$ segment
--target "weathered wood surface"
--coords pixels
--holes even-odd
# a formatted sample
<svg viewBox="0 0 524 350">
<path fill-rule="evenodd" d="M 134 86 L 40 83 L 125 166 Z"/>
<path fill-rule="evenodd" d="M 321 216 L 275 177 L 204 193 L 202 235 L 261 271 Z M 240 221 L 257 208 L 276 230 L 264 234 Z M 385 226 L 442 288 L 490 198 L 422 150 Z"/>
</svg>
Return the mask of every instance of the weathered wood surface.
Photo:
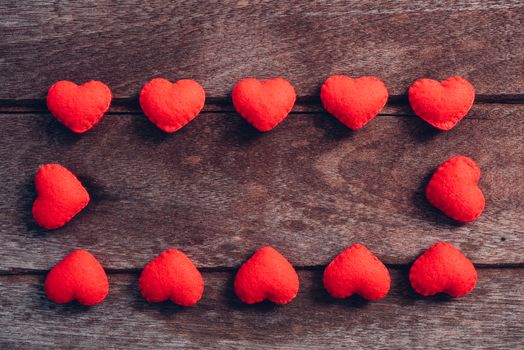
<svg viewBox="0 0 524 350">
<path fill-rule="evenodd" d="M 524 3 L 520 1 L 406 1 L 370 0 L 286 2 L 280 1 L 89 1 L 0 1 L 0 118 L 1 122 L 0 165 L 0 349 L 87 348 L 217 348 L 454 348 L 521 348 L 524 340 L 524 121 Z M 241 305 L 231 288 L 235 269 L 260 245 L 273 244 L 300 268 L 301 290 L 297 299 L 285 307 Z M 361 300 L 334 301 L 321 289 L 322 268 L 344 247 L 359 240 L 393 268 L 391 294 L 383 301 L 368 303 Z M 479 284 L 472 294 L 460 299 L 420 298 L 408 287 L 408 263 L 437 240 L 448 240 L 464 251 L 479 268 Z M 486 211 L 477 222 L 457 225 L 429 205 L 422 194 L 431 173 L 442 161 L 459 153 L 475 158 L 483 172 L 480 184 L 487 198 Z M 147 305 L 137 291 L 138 272 L 151 258 L 170 246 L 182 249 L 203 269 L 206 288 L 203 300 L 195 308 L 181 309 L 169 303 Z M 359 132 L 351 132 L 322 111 L 317 94 L 325 77 L 337 73 L 381 76 L 393 96 L 379 117 Z M 57 306 L 46 300 L 41 289 L 46 271 L 74 247 L 91 250 L 110 272 L 111 292 L 104 304 L 88 309 L 75 305 Z M 35 196 L 33 178 L 39 164 L 58 161 L 78 174 L 92 195 L 90 206 L 64 228 L 47 234 L 33 223 L 30 208 Z M 136 97 L 143 83 L 155 76 L 198 79 L 208 94 L 204 113 L 175 135 L 167 136 L 155 128 L 139 111 Z M 404 94 L 411 83 L 420 76 L 441 79 L 458 74 L 474 83 L 477 101 L 468 117 L 450 132 L 437 132 L 412 114 Z M 284 76 L 295 85 L 299 98 L 291 116 L 274 131 L 260 135 L 234 113 L 228 97 L 234 82 L 247 76 L 263 77 Z M 97 78 L 109 84 L 115 96 L 110 113 L 93 131 L 81 136 L 72 134 L 46 113 L 44 97 L 49 86 L 62 78 L 80 82 Z"/>
<path fill-rule="evenodd" d="M 392 270 L 392 290 L 384 300 L 369 303 L 357 298 L 338 300 L 330 298 L 321 287 L 322 271 L 299 271 L 301 287 L 298 297 L 289 304 L 280 307 L 268 304 L 249 306 L 239 302 L 232 289 L 233 273 L 204 273 L 206 286 L 203 298 L 195 307 L 181 309 L 168 302 L 156 305 L 148 304 L 142 299 L 137 289 L 137 274 L 110 275 L 111 291 L 105 302 L 90 309 L 76 305 L 57 306 L 46 299 L 42 291 L 44 276 L 0 276 L 0 348 L 7 349 L 83 348 L 88 349 L 142 349 L 146 348 L 169 349 L 180 345 L 189 348 L 254 348 L 317 349 L 321 348 L 394 349 L 419 349 L 436 348 L 473 349 L 490 348 L 521 349 L 524 334 L 523 271 L 519 269 L 480 269 L 478 287 L 469 295 L 461 299 L 435 298 L 420 298 L 409 289 L 406 270 Z"/>
<path fill-rule="evenodd" d="M 109 269 L 139 268 L 162 250 L 175 246 L 188 253 L 201 268 L 234 267 L 259 247 L 269 244 L 278 248 L 297 266 L 324 265 L 349 243 L 362 242 L 388 264 L 407 264 L 434 242 L 444 239 L 457 245 L 477 264 L 524 264 L 524 201 L 524 156 L 524 105 L 475 105 L 469 116 L 450 132 L 437 132 L 419 118 L 379 116 L 361 131 L 353 133 L 327 114 L 294 114 L 270 133 L 258 133 L 235 113 L 204 113 L 175 135 L 166 136 L 141 115 L 109 115 L 93 130 L 80 137 L 63 127 L 49 114 L 9 114 L 0 116 L 5 137 L 0 140 L 0 151 L 4 158 L 0 170 L 2 201 L 0 215 L 0 249 L 3 255 L 0 271 L 11 272 L 21 269 L 48 269 L 73 248 L 86 248 L 98 256 Z M 486 210 L 479 220 L 470 224 L 458 225 L 428 204 L 423 192 L 431 174 L 442 161 L 456 154 L 469 155 L 477 161 L 483 172 L 480 184 L 487 198 Z M 87 208 L 62 229 L 47 233 L 37 227 L 31 216 L 31 206 L 35 196 L 33 180 L 38 165 L 56 161 L 73 170 L 85 184 L 93 198 Z"/>
<path fill-rule="evenodd" d="M 299 96 L 317 96 L 322 81 L 330 74 L 375 75 L 384 79 L 392 95 L 402 95 L 414 80 L 421 77 L 441 79 L 459 74 L 472 82 L 480 95 L 505 95 L 522 99 L 524 95 L 524 25 L 524 3 L 518 0 L 488 1 L 391 1 L 387 0 L 311 1 L 296 3 L 285 1 L 184 1 L 86 1 L 27 1 L 5 0 L 0 3 L 0 80 L 2 84 L 0 99 L 38 99 L 44 97 L 49 86 L 57 80 L 68 79 L 79 82 L 98 78 L 109 84 L 117 98 L 135 97 L 143 83 L 155 76 L 162 76 L 170 79 L 193 78 L 201 82 L 210 97 L 226 98 L 236 80 L 249 76 L 260 77 L 285 76 L 294 84 Z"/>
</svg>

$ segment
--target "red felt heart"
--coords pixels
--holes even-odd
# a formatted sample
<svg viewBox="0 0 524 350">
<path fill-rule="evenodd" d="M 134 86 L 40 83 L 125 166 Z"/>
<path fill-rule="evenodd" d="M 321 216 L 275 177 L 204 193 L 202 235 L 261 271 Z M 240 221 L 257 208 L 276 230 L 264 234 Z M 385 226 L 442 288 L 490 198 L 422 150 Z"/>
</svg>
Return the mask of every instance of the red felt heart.
<svg viewBox="0 0 524 350">
<path fill-rule="evenodd" d="M 299 281 L 297 273 L 287 259 L 272 247 L 267 246 L 260 249 L 247 261 L 241 266 L 236 276 L 234 283 L 235 292 L 240 299 L 245 303 L 252 304 L 260 302 L 266 299 L 278 304 L 285 304 L 294 299 L 298 292 L 299 286 Z"/>
<path fill-rule="evenodd" d="M 473 290 L 477 281 L 477 273 L 471 261 L 452 245 L 446 242 L 440 242 L 435 244 L 420 256 L 412 265 L 409 275 L 410 282 L 414 290 L 418 293 L 424 296 L 430 296 L 439 293 L 445 293 L 453 297 L 458 297 L 466 295 Z"/>
<path fill-rule="evenodd" d="M 346 126 L 354 130 L 360 129 L 378 114 L 384 106 L 388 98 L 388 92 L 386 87 L 382 81 L 374 77 L 366 76 L 354 79 L 343 75 L 336 75 L 328 78 L 321 87 L 320 97 L 324 108 Z"/>
<path fill-rule="evenodd" d="M 289 113 L 292 109 L 296 99 L 296 94 L 292 85 L 286 80 L 282 78 L 276 78 L 268 80 L 259 80 L 251 78 L 239 80 L 232 92 L 232 98 L 234 106 L 237 112 L 257 129 L 260 131 L 268 131 L 272 129 L 282 121 Z"/>
<path fill-rule="evenodd" d="M 332 297 L 339 298 L 346 298 L 354 294 L 357 294 L 368 300 L 376 300 L 384 298 L 390 290 L 390 275 L 388 270 L 383 263 L 364 246 L 360 244 L 353 244 L 341 253 L 326 267 L 323 277 L 323 283 L 325 288 Z"/>
<path fill-rule="evenodd" d="M 435 80 L 429 79 L 420 79 L 414 82 L 409 89 L 408 95 L 411 106 L 415 113 L 417 115 L 436 128 L 443 130 L 448 130 L 454 127 L 469 111 L 473 103 L 475 96 L 475 92 L 473 86 L 467 81 L 460 77 L 451 77 L 441 83 Z"/>
<path fill-rule="evenodd" d="M 478 186 L 478 182 L 480 177 L 480 170 L 473 160 L 464 156 L 456 156 L 443 163 L 436 171 L 430 180 L 426 189 L 426 197 L 430 203 L 451 218 L 460 222 L 470 222 L 476 220 L 484 210 L 485 204 L 485 199 L 483 194 Z"/>
<path fill-rule="evenodd" d="M 149 302 L 161 302 L 169 299 L 176 304 L 184 306 L 190 306 L 195 304 L 201 299 L 204 288 L 204 283 L 201 274 L 189 258 L 183 253 L 175 249 L 170 249 L 163 252 L 146 265 L 139 278 L 139 288 L 143 297 Z"/>
<path fill-rule="evenodd" d="M 83 133 L 89 130 L 98 123 L 109 108 L 112 98 L 111 91 L 108 86 L 101 82 L 95 80 L 87 82 L 82 85 L 78 85 L 70 81 L 58 81 L 48 90 L 47 101 L 48 108 L 52 115 L 72 131 L 78 133 Z"/>
<path fill-rule="evenodd" d="M 159 128 L 165 132 L 172 133 L 180 129 L 196 117 L 205 105 L 205 92 L 202 86 L 197 82 L 193 80 L 179 80 L 174 83 L 162 78 L 156 78 L 145 84 L 140 93 L 140 105 L 146 117 Z"/>
<path fill-rule="evenodd" d="M 40 167 L 35 177 L 35 184 L 37 197 L 33 204 L 32 213 L 35 220 L 40 226 L 46 229 L 55 229 L 63 226 L 68 222 L 88 204 L 90 198 L 88 193 L 74 174 L 64 167 L 57 164 L 47 164 Z"/>
<path fill-rule="evenodd" d="M 44 290 L 48 298 L 52 301 L 58 304 L 63 304 L 75 300 L 84 305 L 89 306 L 102 302 L 109 292 L 109 284 L 107 276 L 102 266 L 94 256 L 85 250 L 75 250 L 58 263 L 48 274 L 45 281 Z"/>
</svg>

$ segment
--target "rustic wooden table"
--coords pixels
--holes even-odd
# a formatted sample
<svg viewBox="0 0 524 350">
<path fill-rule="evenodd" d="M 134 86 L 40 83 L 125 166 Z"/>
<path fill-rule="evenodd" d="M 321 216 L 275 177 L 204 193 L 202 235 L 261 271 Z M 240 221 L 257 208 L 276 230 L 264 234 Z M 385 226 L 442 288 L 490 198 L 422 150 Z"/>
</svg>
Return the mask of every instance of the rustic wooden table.
<svg viewBox="0 0 524 350">
<path fill-rule="evenodd" d="M 1 115 L 0 220 L 0 348 L 170 348 L 174 346 L 240 348 L 483 348 L 524 348 L 524 1 L 418 1 L 356 0 L 327 2 L 249 1 L 29 1 L 3 0 L 0 4 L 0 111 Z M 475 158 L 482 170 L 481 186 L 487 198 L 486 210 L 477 222 L 457 225 L 429 205 L 422 194 L 429 177 L 440 162 L 459 153 Z M 322 268 L 339 252 L 353 242 L 363 242 L 387 264 L 392 274 L 392 291 L 383 301 L 332 300 L 321 287 Z M 297 268 L 302 286 L 295 301 L 281 308 L 267 303 L 248 307 L 238 301 L 231 287 L 236 268 L 259 247 L 268 244 L 278 248 Z M 407 274 L 411 261 L 439 239 L 449 241 L 465 252 L 478 268 L 479 282 L 472 294 L 460 299 L 419 297 L 410 289 Z M 360 131 L 353 133 L 323 111 L 317 98 L 322 80 L 334 73 L 381 76 L 389 87 L 391 98 L 381 115 Z M 139 296 L 136 279 L 143 266 L 161 251 L 174 246 L 186 252 L 203 272 L 206 288 L 198 306 L 185 309 L 166 303 L 150 305 Z M 111 291 L 105 302 L 89 309 L 75 304 L 58 306 L 46 300 L 41 287 L 48 269 L 74 248 L 85 248 L 97 256 L 110 274 Z M 30 209 L 35 196 L 33 177 L 40 163 L 59 162 L 77 173 L 93 197 L 89 206 L 68 225 L 53 232 L 44 232 L 33 222 Z M 154 77 L 197 79 L 206 89 L 208 98 L 203 114 L 174 135 L 165 135 L 148 122 L 138 108 L 137 93 L 146 81 Z M 408 86 L 419 77 L 441 79 L 458 74 L 473 82 L 478 96 L 469 116 L 450 132 L 438 132 L 413 115 L 405 97 Z M 248 76 L 263 78 L 283 75 L 294 84 L 300 98 L 290 117 L 270 133 L 259 134 L 234 112 L 228 96 L 235 81 Z M 44 99 L 49 86 L 62 78 L 80 82 L 99 78 L 112 88 L 115 99 L 108 116 L 95 129 L 83 135 L 72 134 L 47 112 Z"/>
</svg>

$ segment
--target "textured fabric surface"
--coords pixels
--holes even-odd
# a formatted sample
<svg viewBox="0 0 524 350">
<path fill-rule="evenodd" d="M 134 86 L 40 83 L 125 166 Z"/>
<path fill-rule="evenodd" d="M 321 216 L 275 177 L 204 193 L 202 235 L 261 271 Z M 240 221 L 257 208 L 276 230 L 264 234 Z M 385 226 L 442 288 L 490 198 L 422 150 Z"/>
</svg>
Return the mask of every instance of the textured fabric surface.
<svg viewBox="0 0 524 350">
<path fill-rule="evenodd" d="M 323 283 L 325 288 L 332 297 L 339 298 L 346 298 L 354 294 L 357 294 L 368 300 L 376 300 L 384 298 L 389 292 L 391 280 L 389 272 L 385 265 L 362 244 L 353 244 L 337 256 L 326 268 L 323 275 Z"/>
<path fill-rule="evenodd" d="M 388 99 L 388 92 L 386 87 L 382 81 L 375 77 L 366 76 L 354 79 L 343 75 L 336 75 L 328 78 L 321 87 L 320 97 L 324 108 L 341 122 L 349 128 L 356 130 L 362 128 L 382 110 Z"/>
<path fill-rule="evenodd" d="M 260 302 L 267 299 L 277 304 L 285 304 L 294 299 L 298 292 L 299 288 L 299 281 L 298 276 L 295 270 L 288 260 L 272 247 L 267 246 L 260 249 L 247 261 L 241 266 L 235 278 L 234 285 L 235 291 L 238 297 L 245 303 L 252 304 Z"/>
<path fill-rule="evenodd" d="M 82 85 L 78 85 L 70 81 L 60 81 L 55 83 L 49 90 L 47 96 L 47 105 L 49 110 L 54 117 L 71 130 L 76 133 L 83 133 L 89 130 L 99 122 L 110 106 L 112 97 L 111 91 L 108 86 L 101 82 L 92 80 Z"/>
<path fill-rule="evenodd" d="M 94 256 L 85 250 L 75 250 L 58 263 L 48 274 L 45 281 L 44 290 L 48 298 L 52 301 L 58 304 L 63 304 L 75 300 L 84 305 L 89 306 L 102 302 L 109 292 L 109 284 L 107 276 L 102 266 Z"/>
<path fill-rule="evenodd" d="M 259 80 L 251 78 L 239 80 L 233 89 L 232 94 L 233 103 L 236 111 L 259 131 L 269 131 L 279 124 L 289 113 L 292 109 L 296 99 L 296 94 L 292 85 L 286 80 L 282 78 L 276 78 L 268 80 Z"/>
<path fill-rule="evenodd" d="M 168 133 L 172 133 L 180 129 L 196 117 L 205 105 L 205 92 L 202 86 L 197 82 L 193 80 L 179 80 L 174 83 L 162 78 L 156 78 L 145 84 L 140 93 L 139 99 L 141 108 L 149 120 L 162 130 Z"/>
<path fill-rule="evenodd" d="M 429 202 L 449 217 L 460 222 L 470 222 L 476 220 L 481 214 L 485 207 L 485 199 L 482 192 L 478 186 L 478 182 L 480 178 L 480 170 L 473 160 L 464 156 L 455 156 L 442 164 L 435 172 L 430 180 L 426 189 L 426 196 Z"/>
<path fill-rule="evenodd" d="M 36 222 L 42 227 L 49 230 L 58 228 L 64 225 L 68 222 L 88 204 L 90 198 L 88 193 L 74 174 L 64 167 L 57 164 L 47 164 L 40 167 L 35 177 L 35 184 L 37 196 L 33 204 L 32 211 L 33 216 Z"/>
<path fill-rule="evenodd" d="M 148 302 L 161 302 L 170 299 L 172 302 L 182 306 L 190 306 L 195 304 L 201 299 L 204 289 L 204 282 L 201 274 L 189 258 L 183 253 L 175 249 L 170 249 L 163 252 L 145 266 L 139 278 L 139 288 L 142 295 Z"/>
<path fill-rule="evenodd" d="M 477 280 L 477 273 L 471 261 L 461 252 L 449 243 L 445 242 L 440 242 L 435 244 L 420 256 L 413 264 L 410 270 L 409 277 L 411 285 L 416 292 L 424 296 L 430 296 L 439 293 L 445 293 L 453 297 L 458 297 L 463 296 L 471 292 L 475 287 Z"/>
<path fill-rule="evenodd" d="M 475 98 L 475 92 L 473 86 L 467 81 L 460 77 L 451 77 L 441 83 L 435 80 L 429 79 L 419 79 L 409 88 L 408 95 L 411 106 L 415 113 L 417 115 L 436 128 L 443 130 L 448 130 L 452 128 L 467 114 L 471 107 Z"/>
</svg>

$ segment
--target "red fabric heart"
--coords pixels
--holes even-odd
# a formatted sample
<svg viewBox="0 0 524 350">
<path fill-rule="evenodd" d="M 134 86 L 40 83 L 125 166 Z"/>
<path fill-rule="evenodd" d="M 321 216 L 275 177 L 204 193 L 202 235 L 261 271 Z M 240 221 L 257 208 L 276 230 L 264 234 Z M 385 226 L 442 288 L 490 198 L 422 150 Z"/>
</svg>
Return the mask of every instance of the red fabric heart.
<svg viewBox="0 0 524 350">
<path fill-rule="evenodd" d="M 453 297 L 458 297 L 463 296 L 471 292 L 474 288 L 477 281 L 477 273 L 471 261 L 452 245 L 446 242 L 440 242 L 435 244 L 420 256 L 413 264 L 410 270 L 409 277 L 411 285 L 416 292 L 424 296 L 430 296 L 439 293 L 445 293 Z"/>
<path fill-rule="evenodd" d="M 384 264 L 364 246 L 360 244 L 353 244 L 341 253 L 326 267 L 323 277 L 323 283 L 325 288 L 332 297 L 339 298 L 346 298 L 354 294 L 357 294 L 368 300 L 376 300 L 384 298 L 390 290 L 390 275 L 388 270 Z"/>
<path fill-rule="evenodd" d="M 190 306 L 195 304 L 201 299 L 204 288 L 204 282 L 201 274 L 189 258 L 183 253 L 175 249 L 170 249 L 163 252 L 146 265 L 139 278 L 139 288 L 143 297 L 149 302 L 162 302 L 169 299 L 174 303 L 183 306 Z"/>
<path fill-rule="evenodd" d="M 140 105 L 146 117 L 159 128 L 165 132 L 172 133 L 180 129 L 196 117 L 205 105 L 205 92 L 202 86 L 197 82 L 193 80 L 179 80 L 174 83 L 162 78 L 156 78 L 145 84 L 140 93 Z"/>
<path fill-rule="evenodd" d="M 64 167 L 57 164 L 47 164 L 40 167 L 35 177 L 35 184 L 37 197 L 33 204 L 32 211 L 33 216 L 36 222 L 42 227 L 49 230 L 61 227 L 68 222 L 88 204 L 90 198 L 88 193 L 74 174 Z"/>
<path fill-rule="evenodd" d="M 83 133 L 89 130 L 99 122 L 110 106 L 112 96 L 111 91 L 108 86 L 101 82 L 95 80 L 87 82 L 82 85 L 78 85 L 70 81 L 58 81 L 48 90 L 47 101 L 47 105 L 49 110 L 54 117 L 71 130 L 76 133 Z"/>
<path fill-rule="evenodd" d="M 328 78 L 321 87 L 320 97 L 324 108 L 346 126 L 354 130 L 360 129 L 365 125 L 379 113 L 385 105 L 388 98 L 388 92 L 386 87 L 382 81 L 374 77 L 366 76 L 354 79 L 343 75 L 336 75 Z"/>
<path fill-rule="evenodd" d="M 460 222 L 470 222 L 476 220 L 481 214 L 485 207 L 485 199 L 483 194 L 478 186 L 478 182 L 480 177 L 480 170 L 473 160 L 464 156 L 456 156 L 443 163 L 436 171 L 430 180 L 426 189 L 426 196 L 429 202 L 449 217 Z"/>
<path fill-rule="evenodd" d="M 268 131 L 272 129 L 282 121 L 289 114 L 292 109 L 296 99 L 296 94 L 292 85 L 286 80 L 282 78 L 276 78 L 268 80 L 259 80 L 251 78 L 239 80 L 232 92 L 232 99 L 236 111 L 259 131 Z"/>
<path fill-rule="evenodd" d="M 287 259 L 272 247 L 267 246 L 260 249 L 247 261 L 241 266 L 236 276 L 234 283 L 235 292 L 242 301 L 249 304 L 257 303 L 267 299 L 277 304 L 285 304 L 294 299 L 298 292 L 299 286 L 299 281 L 297 273 Z"/>
<path fill-rule="evenodd" d="M 63 304 L 75 300 L 84 305 L 91 306 L 99 303 L 103 301 L 109 292 L 109 284 L 107 276 L 102 266 L 94 256 L 85 250 L 75 250 L 58 263 L 48 274 L 45 281 L 44 290 L 49 300 L 59 304 Z"/>
<path fill-rule="evenodd" d="M 448 130 L 454 127 L 468 112 L 472 106 L 475 96 L 475 92 L 473 86 L 467 81 L 460 77 L 451 77 L 441 83 L 435 80 L 429 79 L 419 79 L 409 88 L 408 95 L 411 106 L 415 113 L 417 115 L 436 128 L 443 130 Z"/>
</svg>

